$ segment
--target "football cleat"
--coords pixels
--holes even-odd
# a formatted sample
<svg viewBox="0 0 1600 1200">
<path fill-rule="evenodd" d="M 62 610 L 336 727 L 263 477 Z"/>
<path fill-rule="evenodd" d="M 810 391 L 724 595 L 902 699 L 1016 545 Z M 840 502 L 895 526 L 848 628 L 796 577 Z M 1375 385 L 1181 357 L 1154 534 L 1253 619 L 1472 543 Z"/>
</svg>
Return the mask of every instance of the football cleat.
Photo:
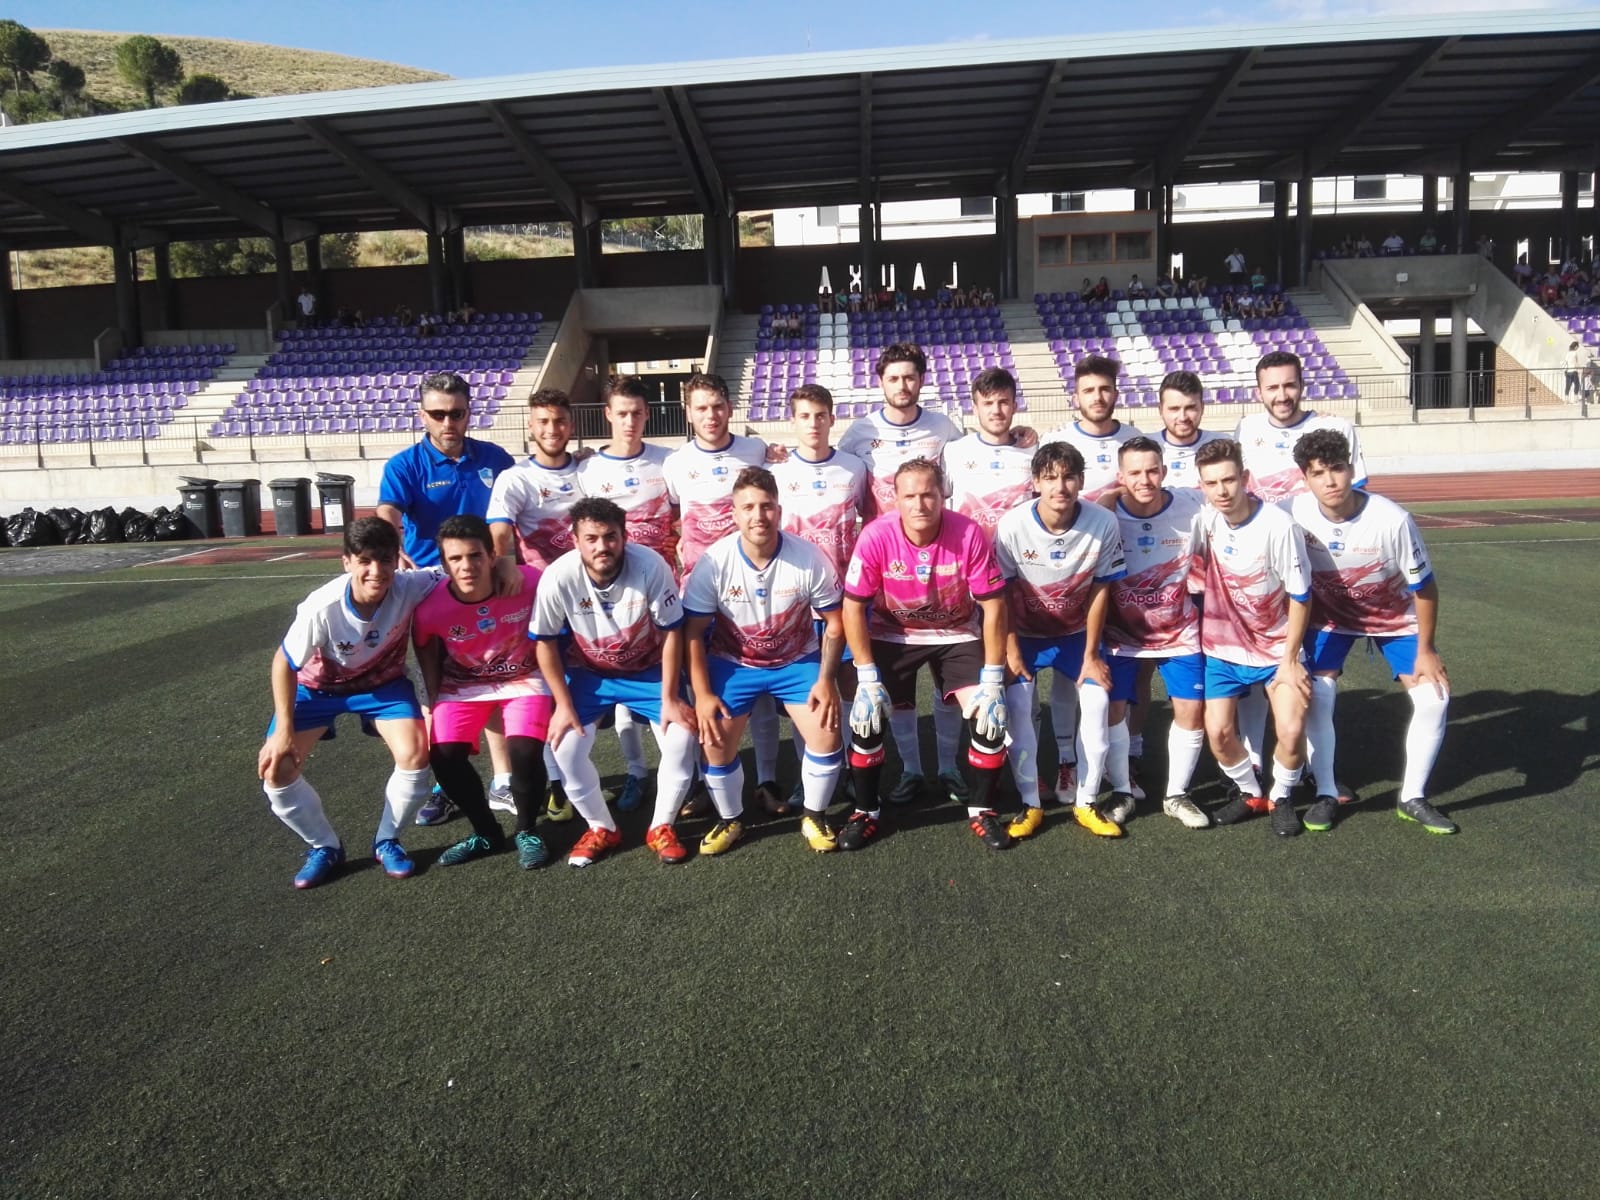
<svg viewBox="0 0 1600 1200">
<path fill-rule="evenodd" d="M 1459 831 L 1458 825 L 1445 816 L 1422 797 L 1397 802 L 1396 813 L 1400 819 L 1421 824 L 1428 832 L 1438 834 L 1453 834 Z"/>
<path fill-rule="evenodd" d="M 530 831 L 519 831 L 515 836 L 519 868 L 523 870 L 536 869 L 549 861 L 549 851 L 542 839 Z"/>
<path fill-rule="evenodd" d="M 902 806 L 918 802 L 922 797 L 926 779 L 920 774 L 904 774 L 897 782 L 887 798 L 889 803 Z"/>
<path fill-rule="evenodd" d="M 874 815 L 857 809 L 851 815 L 843 827 L 838 830 L 835 841 L 840 849 L 848 851 L 859 850 L 878 835 L 878 821 Z"/>
<path fill-rule="evenodd" d="M 615 799 L 615 804 L 618 811 L 623 812 L 635 811 L 642 803 L 644 798 L 644 780 L 628 774 Z"/>
<path fill-rule="evenodd" d="M 473 834 L 450 846 L 440 854 L 438 861 L 441 866 L 451 866 L 458 865 L 493 854 L 498 848 L 487 838 L 477 834 Z"/>
<path fill-rule="evenodd" d="M 568 857 L 568 866 L 580 868 L 587 867 L 621 846 L 622 838 L 619 831 L 594 827 L 590 827 L 580 838 Z"/>
<path fill-rule="evenodd" d="M 1105 815 L 1111 820 L 1120 826 L 1125 824 L 1133 816 L 1136 805 L 1136 799 L 1131 793 L 1114 792 L 1110 797 L 1105 810 Z"/>
<path fill-rule="evenodd" d="M 1204 829 L 1212 824 L 1211 818 L 1185 793 L 1179 795 L 1166 797 L 1163 802 L 1163 813 L 1176 819 L 1188 829 Z"/>
<path fill-rule="evenodd" d="M 647 831 L 645 842 L 646 847 L 655 852 L 662 863 L 670 865 L 685 863 L 690 857 L 689 851 L 681 844 L 672 825 L 663 823 L 652 827 Z"/>
<path fill-rule="evenodd" d="M 1110 819 L 1098 804 L 1084 805 L 1075 803 L 1072 810 L 1074 818 L 1080 826 L 1097 836 L 1115 838 L 1125 836 L 1122 827 Z"/>
<path fill-rule="evenodd" d="M 1059 765 L 1056 783 L 1056 798 L 1061 805 L 1075 805 L 1078 783 L 1077 768 L 1076 763 L 1067 763 Z"/>
<path fill-rule="evenodd" d="M 375 844 L 373 850 L 373 858 L 380 863 L 384 871 L 390 878 L 401 879 L 409 877 L 413 872 L 414 864 L 397 839 L 386 839 Z"/>
<path fill-rule="evenodd" d="M 778 784 L 772 780 L 757 784 L 752 794 L 752 802 L 760 806 L 768 814 L 776 816 L 784 816 L 790 813 L 789 801 L 784 797 Z"/>
<path fill-rule="evenodd" d="M 964 807 L 970 805 L 970 792 L 966 781 L 958 772 L 940 772 L 937 777 L 937 784 L 951 803 Z"/>
<path fill-rule="evenodd" d="M 1042 827 L 1044 821 L 1042 807 L 1026 806 L 1017 815 L 1013 817 L 1007 827 L 1007 832 L 1013 840 L 1022 840 L 1032 836 Z"/>
<path fill-rule="evenodd" d="M 829 852 L 838 849 L 837 837 L 829 827 L 823 814 L 808 813 L 802 818 L 800 829 L 803 837 L 810 849 L 817 852 Z"/>
<path fill-rule="evenodd" d="M 969 826 L 977 837 L 989 848 L 997 850 L 1008 848 L 1011 844 L 1011 838 L 1005 825 L 997 813 L 992 810 L 984 810 L 969 820 Z"/>
<path fill-rule="evenodd" d="M 1269 811 L 1270 807 L 1264 797 L 1244 795 L 1237 787 L 1232 786 L 1228 801 L 1211 815 L 1217 825 L 1232 825 L 1253 816 Z"/>
<path fill-rule="evenodd" d="M 1333 825 L 1339 804 L 1338 800 L 1335 796 L 1318 795 L 1304 817 L 1304 826 L 1307 830 L 1320 832 L 1329 830 Z"/>
<path fill-rule="evenodd" d="M 445 823 L 459 815 L 459 810 L 444 793 L 436 782 L 429 798 L 415 816 L 415 824 L 422 826 L 432 826 Z"/>
<path fill-rule="evenodd" d="M 1273 804 L 1271 811 L 1271 826 L 1273 833 L 1280 837 L 1297 837 L 1302 831 L 1301 821 L 1294 809 L 1292 801 L 1286 798 Z"/>
<path fill-rule="evenodd" d="M 325 847 L 317 846 L 309 849 L 302 866 L 293 878 L 294 888 L 303 890 L 315 887 L 325 882 L 344 864 L 345 856 L 342 846 Z"/>
<path fill-rule="evenodd" d="M 701 842 L 701 853 L 709 856 L 720 855 L 730 850 L 741 840 L 744 830 L 741 820 L 719 820 L 710 831 L 705 834 Z"/>
<path fill-rule="evenodd" d="M 1128 769 L 1130 786 L 1129 791 L 1135 802 L 1143 802 L 1146 798 L 1146 794 L 1142 786 L 1142 759 L 1138 756 L 1130 756 L 1128 763 Z"/>
<path fill-rule="evenodd" d="M 703 816 L 711 812 L 713 807 L 709 791 L 703 779 L 696 778 L 691 786 L 679 813 L 680 817 L 690 818 Z"/>
<path fill-rule="evenodd" d="M 554 823 L 565 823 L 573 820 L 577 815 L 567 798 L 562 783 L 557 781 L 550 784 L 544 812 L 546 819 Z"/>
</svg>

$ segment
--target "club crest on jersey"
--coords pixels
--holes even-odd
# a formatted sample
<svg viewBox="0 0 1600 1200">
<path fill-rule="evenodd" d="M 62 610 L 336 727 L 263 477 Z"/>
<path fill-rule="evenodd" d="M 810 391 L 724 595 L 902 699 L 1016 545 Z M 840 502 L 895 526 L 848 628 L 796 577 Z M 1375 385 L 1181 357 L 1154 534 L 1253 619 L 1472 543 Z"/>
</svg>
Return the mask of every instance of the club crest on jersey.
<svg viewBox="0 0 1600 1200">
<path fill-rule="evenodd" d="M 901 560 L 896 559 L 891 561 L 888 565 L 888 571 L 892 574 L 904 574 L 906 570 L 906 564 Z"/>
<path fill-rule="evenodd" d="M 448 635 L 451 640 L 462 640 L 466 638 L 467 634 L 466 626 L 457 624 L 449 627 Z"/>
<path fill-rule="evenodd" d="M 481 482 L 487 486 L 492 485 L 495 477 L 494 471 L 488 467 L 484 467 L 479 470 L 478 474 Z"/>
<path fill-rule="evenodd" d="M 580 612 L 588 613 L 593 611 L 594 607 L 593 601 L 587 597 L 581 598 L 578 605 Z"/>
<path fill-rule="evenodd" d="M 722 477 L 729 474 L 729 467 L 718 465 L 713 467 L 711 473 L 714 478 Z"/>
<path fill-rule="evenodd" d="M 1036 551 L 1032 549 L 1025 549 L 1022 553 L 1022 559 L 1026 562 L 1035 562 L 1039 559 Z"/>
<path fill-rule="evenodd" d="M 381 641 L 381 635 L 379 630 L 375 629 L 371 629 L 366 634 L 363 640 L 368 647 L 377 647 Z"/>
<path fill-rule="evenodd" d="M 729 587 L 725 594 L 726 598 L 732 600 L 742 599 L 744 594 L 742 586 L 736 584 Z"/>
<path fill-rule="evenodd" d="M 477 627 L 479 631 L 486 634 L 494 630 L 497 626 L 497 621 L 491 617 L 486 617 L 481 619 L 477 623 Z"/>
</svg>

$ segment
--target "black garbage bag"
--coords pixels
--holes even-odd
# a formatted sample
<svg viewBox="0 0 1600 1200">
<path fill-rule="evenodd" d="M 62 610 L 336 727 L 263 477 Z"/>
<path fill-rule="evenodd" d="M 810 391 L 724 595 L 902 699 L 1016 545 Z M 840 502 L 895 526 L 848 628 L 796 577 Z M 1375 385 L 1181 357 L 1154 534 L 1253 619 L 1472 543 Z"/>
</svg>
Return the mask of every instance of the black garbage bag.
<svg viewBox="0 0 1600 1200">
<path fill-rule="evenodd" d="M 54 545 L 60 543 L 60 534 L 55 523 L 46 516 L 31 508 L 26 508 L 6 520 L 7 539 L 13 547 L 32 547 Z"/>
<path fill-rule="evenodd" d="M 189 537 L 189 523 L 181 510 L 177 511 L 170 510 L 163 506 L 158 506 L 151 514 L 155 529 L 155 540 L 159 542 L 185 540 Z"/>
<path fill-rule="evenodd" d="M 85 525 L 88 542 L 92 544 L 122 543 L 125 539 L 123 522 L 115 509 L 108 506 L 87 513 Z"/>
<path fill-rule="evenodd" d="M 56 525 L 62 543 L 68 545 L 83 544 L 86 539 L 85 517 L 82 511 L 74 507 L 62 508 L 58 507 L 48 510 L 46 517 Z"/>
<path fill-rule="evenodd" d="M 145 543 L 156 541 L 156 530 L 155 523 L 149 515 L 129 506 L 118 515 L 122 523 L 125 541 Z"/>
</svg>

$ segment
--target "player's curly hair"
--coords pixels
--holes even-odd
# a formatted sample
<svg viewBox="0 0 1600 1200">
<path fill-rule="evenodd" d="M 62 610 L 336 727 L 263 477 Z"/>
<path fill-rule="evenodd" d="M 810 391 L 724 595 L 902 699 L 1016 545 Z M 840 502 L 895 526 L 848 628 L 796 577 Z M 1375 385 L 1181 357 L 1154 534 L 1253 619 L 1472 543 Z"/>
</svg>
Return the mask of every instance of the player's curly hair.
<svg viewBox="0 0 1600 1200">
<path fill-rule="evenodd" d="M 1351 465 L 1352 457 L 1349 440 L 1340 431 L 1329 429 L 1319 429 L 1306 434 L 1296 443 L 1293 453 L 1294 461 L 1301 471 L 1306 471 L 1313 462 L 1320 462 L 1328 466 Z"/>
<path fill-rule="evenodd" d="M 565 391 L 553 388 L 541 388 L 530 393 L 528 404 L 529 409 L 548 408 L 558 408 L 566 411 L 570 414 L 572 407 L 571 399 Z"/>
<path fill-rule="evenodd" d="M 612 501 L 599 497 L 586 497 L 576 502 L 569 511 L 570 526 L 575 531 L 581 522 L 588 522 L 614 528 L 626 535 L 626 519 L 623 510 Z"/>
<path fill-rule="evenodd" d="M 1158 390 L 1158 397 L 1167 390 L 1173 390 L 1191 399 L 1200 399 L 1203 394 L 1203 383 L 1196 373 L 1186 370 L 1176 370 L 1167 374 L 1162 380 Z"/>
</svg>

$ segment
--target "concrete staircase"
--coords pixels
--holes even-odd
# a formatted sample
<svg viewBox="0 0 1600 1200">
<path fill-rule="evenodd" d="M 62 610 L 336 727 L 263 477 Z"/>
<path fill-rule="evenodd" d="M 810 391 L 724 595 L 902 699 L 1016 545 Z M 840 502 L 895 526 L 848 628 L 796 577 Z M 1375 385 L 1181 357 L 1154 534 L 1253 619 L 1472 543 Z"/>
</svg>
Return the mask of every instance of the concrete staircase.
<svg viewBox="0 0 1600 1200">
<path fill-rule="evenodd" d="M 1383 374 L 1384 368 L 1365 346 L 1346 320 L 1342 318 L 1321 289 L 1293 288 L 1286 293 L 1348 375 L 1354 379 L 1372 378 Z"/>
</svg>

